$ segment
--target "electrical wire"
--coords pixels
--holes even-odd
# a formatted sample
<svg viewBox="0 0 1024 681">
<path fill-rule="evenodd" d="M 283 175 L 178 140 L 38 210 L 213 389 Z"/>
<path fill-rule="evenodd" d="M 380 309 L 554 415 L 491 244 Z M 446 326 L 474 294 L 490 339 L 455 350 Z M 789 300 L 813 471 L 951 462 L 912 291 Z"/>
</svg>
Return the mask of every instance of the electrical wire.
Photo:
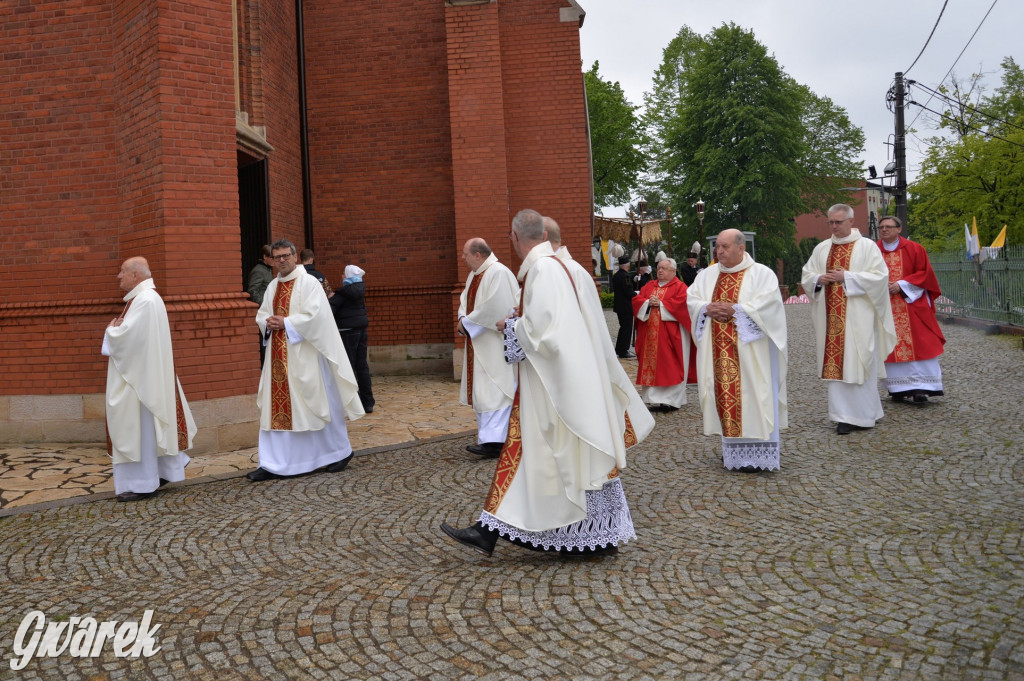
<svg viewBox="0 0 1024 681">
<path fill-rule="evenodd" d="M 1011 122 L 1000 118 L 992 114 L 955 99 L 941 92 L 932 89 L 916 81 L 908 81 L 909 85 L 916 86 L 932 94 L 933 97 L 938 97 L 944 99 L 948 104 L 955 105 L 993 120 L 998 123 L 1019 129 L 1024 130 L 1024 127 L 1015 124 Z"/>
<path fill-rule="evenodd" d="M 950 74 L 961 57 L 973 40 L 991 12 L 998 0 L 993 0 L 991 5 L 972 35 L 958 56 L 944 76 L 939 82 L 940 86 Z M 912 127 L 922 112 L 918 112 L 918 114 L 908 126 L 908 128 Z M 928 104 L 931 100 L 931 96 L 928 101 Z"/>
<path fill-rule="evenodd" d="M 1024 144 L 1019 143 L 1005 138 L 1001 136 L 964 123 L 962 127 L 970 131 L 976 132 L 991 138 L 998 139 L 1012 145 L 1024 148 Z M 933 110 L 915 101 L 911 100 L 906 103 L 919 106 L 924 110 L 928 111 L 936 115 L 945 120 L 956 121 L 945 112 L 941 113 Z"/>
<path fill-rule="evenodd" d="M 948 0 L 944 0 L 943 4 L 938 17 L 924 45 L 919 53 L 910 66 L 904 70 L 904 77 L 911 70 L 923 54 L 935 32 L 948 3 Z"/>
</svg>

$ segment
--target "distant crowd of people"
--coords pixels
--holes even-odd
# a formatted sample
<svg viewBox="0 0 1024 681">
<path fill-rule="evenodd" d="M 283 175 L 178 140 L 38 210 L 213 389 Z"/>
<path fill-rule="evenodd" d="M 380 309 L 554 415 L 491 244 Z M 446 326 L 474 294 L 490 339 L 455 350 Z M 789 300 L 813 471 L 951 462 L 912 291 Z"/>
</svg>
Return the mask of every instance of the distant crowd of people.
<svg viewBox="0 0 1024 681">
<path fill-rule="evenodd" d="M 661 254 L 633 278 L 625 255 L 611 281 L 620 331 L 613 346 L 593 277 L 562 246 L 559 224 L 530 209 L 514 217 L 509 240 L 522 263 L 516 275 L 500 262 L 482 237 L 466 241 L 461 254 L 468 271 L 454 332 L 466 339 L 459 401 L 475 410 L 477 441 L 466 448 L 480 458 L 498 460 L 477 521 L 460 529 L 443 522 L 440 529 L 454 540 L 490 557 L 499 538 L 526 548 L 570 555 L 608 555 L 636 536 L 619 472 L 626 468 L 626 450 L 644 440 L 656 425 L 650 411 L 674 411 L 686 405 L 686 385 L 695 382 L 704 433 L 721 437 L 724 467 L 751 473 L 780 469 L 781 431 L 788 426 L 787 387 L 788 350 L 786 316 L 775 272 L 748 256 L 742 231 L 727 228 L 718 235 L 712 264 L 702 269 L 698 264 L 699 246 L 689 254 L 680 279 L 676 261 Z M 353 453 L 345 423 L 374 410 L 367 358 L 367 316 L 362 268 L 349 264 L 341 287 L 335 291 L 314 265 L 313 253 L 280 239 L 267 247 L 248 279 L 261 345 L 259 467 L 246 475 L 253 481 L 347 467 Z M 884 415 L 877 382 L 884 376 L 892 401 L 921 404 L 943 392 L 939 358 L 945 341 L 933 312 L 940 288 L 923 247 L 901 236 L 901 221 L 889 215 L 880 219 L 881 240 L 869 241 L 853 228 L 853 208 L 838 203 L 826 213 L 832 237 L 817 246 L 802 270 L 802 286 L 810 302 L 818 375 L 827 383 L 828 412 L 839 436 L 871 427 Z M 120 501 L 143 500 L 167 482 L 182 480 L 196 428 L 174 369 L 168 318 L 144 258 L 127 259 L 118 275 L 127 305 L 106 329 L 102 353 L 110 357 L 106 399 L 115 486 Z M 627 376 L 620 359 L 635 357 L 638 365 L 635 382 Z"/>
</svg>

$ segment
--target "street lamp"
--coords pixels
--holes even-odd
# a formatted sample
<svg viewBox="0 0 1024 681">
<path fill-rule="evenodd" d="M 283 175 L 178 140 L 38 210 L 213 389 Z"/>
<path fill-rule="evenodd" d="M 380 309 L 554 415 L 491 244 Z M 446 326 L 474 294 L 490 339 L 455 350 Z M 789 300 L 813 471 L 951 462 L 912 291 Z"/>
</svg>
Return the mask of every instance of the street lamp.
<svg viewBox="0 0 1024 681">
<path fill-rule="evenodd" d="M 705 203 L 702 199 L 698 199 L 698 201 L 695 205 L 697 211 L 697 215 L 699 223 L 699 234 L 698 243 L 703 244 L 703 221 L 705 213 Z"/>
</svg>

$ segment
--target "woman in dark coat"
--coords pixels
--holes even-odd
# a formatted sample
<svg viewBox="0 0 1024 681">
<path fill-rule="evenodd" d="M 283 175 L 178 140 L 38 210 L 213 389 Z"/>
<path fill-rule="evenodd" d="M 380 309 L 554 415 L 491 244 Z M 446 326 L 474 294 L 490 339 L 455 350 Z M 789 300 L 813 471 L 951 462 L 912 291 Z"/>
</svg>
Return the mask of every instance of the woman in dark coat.
<svg viewBox="0 0 1024 681">
<path fill-rule="evenodd" d="M 345 268 L 345 277 L 342 287 L 334 291 L 329 301 L 340 334 L 357 381 L 360 400 L 366 413 L 372 413 L 375 402 L 372 392 L 371 381 L 367 357 L 368 335 L 367 329 L 369 321 L 365 303 L 365 286 L 362 280 L 365 271 L 354 265 L 350 265 Z"/>
</svg>

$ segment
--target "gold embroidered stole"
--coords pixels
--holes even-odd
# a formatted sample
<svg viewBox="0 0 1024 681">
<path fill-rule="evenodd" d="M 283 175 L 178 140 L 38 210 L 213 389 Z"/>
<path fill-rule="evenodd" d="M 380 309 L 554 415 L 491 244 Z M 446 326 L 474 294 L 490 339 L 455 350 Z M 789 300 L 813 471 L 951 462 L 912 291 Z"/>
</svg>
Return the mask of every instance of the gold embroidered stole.
<svg viewBox="0 0 1024 681">
<path fill-rule="evenodd" d="M 844 286 L 840 283 L 828 283 L 825 287 L 826 321 L 825 348 L 823 361 L 822 378 L 830 380 L 842 380 L 843 374 L 846 316 L 846 298 Z M 827 258 L 826 273 L 838 268 L 848 272 L 855 242 L 845 244 L 832 244 Z"/>
<path fill-rule="evenodd" d="M 722 428 L 723 437 L 737 438 L 742 436 L 742 416 L 740 368 L 738 354 L 738 333 L 734 318 L 728 322 L 722 322 L 709 318 L 711 323 L 712 353 L 715 401 Z M 743 278 L 746 270 L 720 274 L 713 292 L 711 302 L 719 302 L 733 304 L 737 303 Z"/>
<path fill-rule="evenodd" d="M 511 412 L 506 440 L 502 447 L 490 489 L 485 502 L 484 511 L 493 515 L 498 509 L 516 474 L 522 458 L 522 435 L 520 413 L 520 387 L 518 381 Z M 627 413 L 626 418 L 626 432 L 624 436 L 627 447 L 637 443 L 637 438 Z M 516 317 L 522 317 L 524 309 L 524 300 L 527 278 L 523 282 L 520 293 L 520 300 L 516 312 Z M 578 293 L 573 279 L 564 263 L 554 256 L 545 256 L 554 258 L 566 273 L 579 302 Z M 619 476 L 618 467 L 614 467 L 608 475 L 608 480 Z"/>
<path fill-rule="evenodd" d="M 288 376 L 288 345 L 286 328 L 271 332 L 271 405 L 271 430 L 292 430 L 292 409 Z M 291 297 L 296 279 L 278 282 L 273 303 L 273 315 L 288 317 Z"/>
<path fill-rule="evenodd" d="M 473 396 L 474 358 L 475 353 L 474 351 L 472 338 L 467 335 L 466 350 L 467 380 L 467 399 L 469 406 L 473 406 Z M 483 273 L 479 273 L 472 278 L 467 296 L 467 315 L 471 314 L 475 308 L 475 299 L 483 277 Z"/>
<path fill-rule="evenodd" d="M 897 337 L 897 344 L 893 351 L 895 362 L 905 362 L 914 360 L 914 352 L 908 305 L 905 299 L 900 293 L 890 295 L 891 305 Z M 905 249 L 897 249 L 891 252 L 883 250 L 883 257 L 889 269 L 889 282 L 893 283 L 903 278 L 903 261 L 902 254 Z"/>
<path fill-rule="evenodd" d="M 642 352 L 636 352 L 642 359 L 638 371 L 638 385 L 650 386 L 655 384 L 658 353 L 659 330 L 661 321 L 661 307 L 649 307 L 649 316 L 644 325 Z M 668 286 L 655 286 L 649 299 L 662 299 Z"/>
</svg>

